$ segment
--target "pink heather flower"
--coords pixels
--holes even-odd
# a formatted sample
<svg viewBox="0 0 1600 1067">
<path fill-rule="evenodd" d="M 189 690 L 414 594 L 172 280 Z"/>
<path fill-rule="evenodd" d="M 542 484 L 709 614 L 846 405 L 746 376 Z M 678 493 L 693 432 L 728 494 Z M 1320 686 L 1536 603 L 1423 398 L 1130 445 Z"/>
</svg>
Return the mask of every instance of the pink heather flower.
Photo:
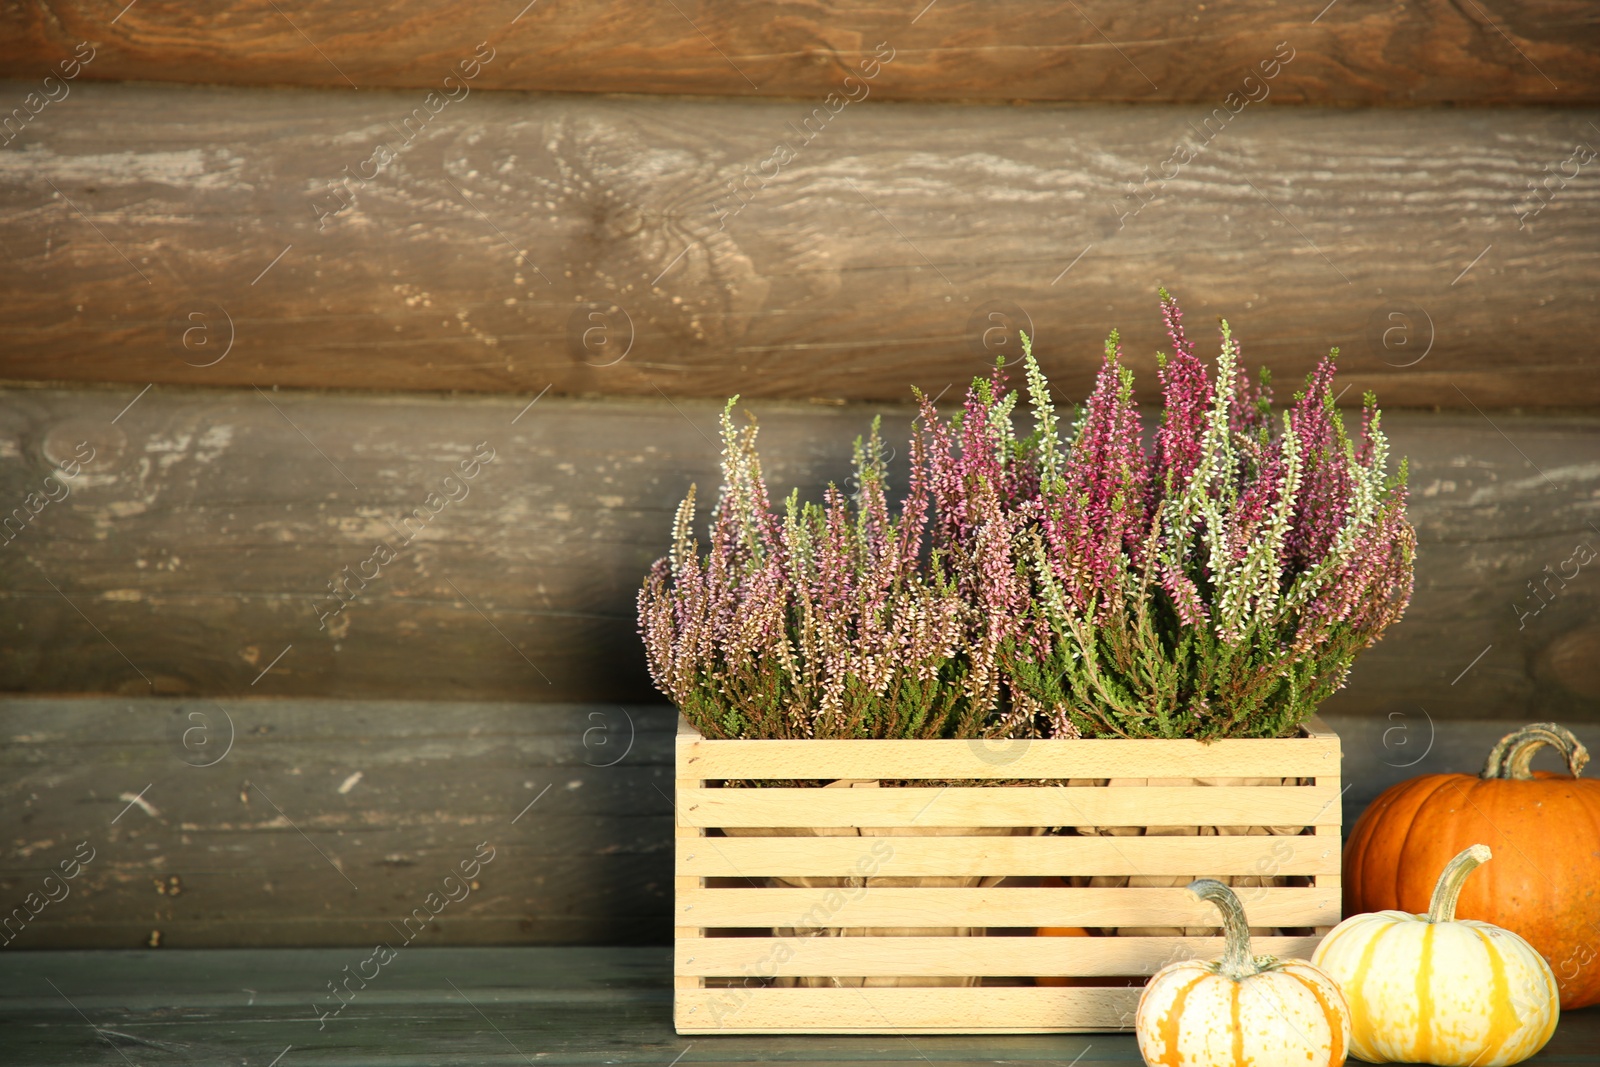
<svg viewBox="0 0 1600 1067">
<path fill-rule="evenodd" d="M 694 493 L 678 511 L 670 555 L 652 567 L 639 597 L 640 628 L 654 680 L 710 736 L 971 736 L 999 731 L 1050 736 L 1274 736 L 1291 730 L 1344 681 L 1353 657 L 1401 617 L 1411 593 L 1415 535 L 1405 518 L 1404 463 L 1392 481 L 1376 405 L 1368 396 L 1357 441 L 1349 438 L 1333 401 L 1334 354 L 1320 362 L 1283 418 L 1273 417 L 1269 381 L 1246 376 L 1226 322 L 1217 369 L 1210 374 L 1183 330 L 1181 309 L 1164 289 L 1160 305 L 1174 353 L 1157 359 L 1165 409 L 1149 450 L 1115 332 L 1083 412 L 1061 440 L 1049 389 L 1029 342 L 1023 350 L 1033 432 L 1019 434 L 1003 368 L 971 383 L 958 415 L 947 420 L 919 393 L 904 498 L 894 513 L 878 431 L 856 445 L 853 493 L 830 488 L 819 505 L 790 496 L 782 516 L 771 511 L 750 426 L 737 430 L 725 411 L 723 481 L 704 555 L 693 539 Z"/>
<path fill-rule="evenodd" d="M 1183 331 L 1181 309 L 1166 290 L 1160 290 L 1162 311 L 1174 349 L 1173 355 L 1158 360 L 1158 377 L 1163 390 L 1164 408 L 1161 425 L 1156 438 L 1157 464 L 1152 481 L 1152 493 L 1164 494 L 1168 485 L 1179 486 L 1192 474 L 1200 459 L 1200 444 L 1206 413 L 1212 402 L 1211 384 L 1205 369 Z"/>
</svg>

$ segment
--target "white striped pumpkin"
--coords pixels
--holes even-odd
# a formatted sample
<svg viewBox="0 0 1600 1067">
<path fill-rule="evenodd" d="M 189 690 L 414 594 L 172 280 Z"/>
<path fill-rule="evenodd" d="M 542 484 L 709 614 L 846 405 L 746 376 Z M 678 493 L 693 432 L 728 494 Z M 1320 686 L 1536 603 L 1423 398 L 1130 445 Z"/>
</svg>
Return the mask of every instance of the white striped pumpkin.
<svg viewBox="0 0 1600 1067">
<path fill-rule="evenodd" d="M 1251 957 L 1248 926 L 1242 906 L 1231 889 L 1217 881 L 1202 878 L 1187 888 L 1220 909 L 1227 946 L 1223 959 L 1215 961 L 1188 960 L 1168 965 L 1151 978 L 1140 999 L 1134 1024 L 1139 1047 L 1146 1063 L 1158 1067 L 1237 1067 L 1290 1064 L 1306 1067 L 1337 1067 L 1344 1062 L 1350 1039 L 1349 1013 L 1337 985 L 1307 961 Z"/>
<path fill-rule="evenodd" d="M 1488 923 L 1454 918 L 1456 902 L 1466 876 L 1492 855 L 1481 843 L 1459 853 L 1444 869 L 1436 885 L 1427 915 L 1386 910 L 1349 917 L 1328 934 L 1315 950 L 1313 961 L 1338 983 L 1350 1005 L 1352 1020 L 1351 1053 L 1372 1063 L 1410 1062 L 1451 1067 L 1505 1067 L 1531 1057 L 1552 1037 L 1559 1017 L 1559 994 L 1555 978 L 1545 959 L 1518 935 Z"/>
</svg>

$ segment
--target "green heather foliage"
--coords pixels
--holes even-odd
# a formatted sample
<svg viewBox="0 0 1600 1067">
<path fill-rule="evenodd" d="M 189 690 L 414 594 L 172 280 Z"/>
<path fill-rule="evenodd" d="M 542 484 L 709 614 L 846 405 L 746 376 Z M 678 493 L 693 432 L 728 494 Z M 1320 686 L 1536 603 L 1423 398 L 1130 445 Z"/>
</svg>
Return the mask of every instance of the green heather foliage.
<svg viewBox="0 0 1600 1067">
<path fill-rule="evenodd" d="M 1415 536 L 1405 517 L 1405 463 L 1392 478 L 1378 410 L 1369 394 L 1354 436 L 1333 404 L 1334 352 L 1275 417 L 1266 373 L 1249 383 L 1225 321 L 1214 375 L 1195 354 L 1175 303 L 1163 290 L 1162 307 L 1175 352 L 1158 358 L 1164 412 L 1147 446 L 1115 332 L 1092 394 L 1065 433 L 1057 420 L 1048 384 L 1025 338 L 1024 378 L 1033 426 L 1024 436 L 1013 425 L 1020 393 L 1007 390 L 1003 368 L 969 388 L 962 410 L 945 419 L 923 396 L 909 455 L 909 484 L 898 513 L 891 510 L 878 428 L 856 447 L 856 493 L 847 497 L 831 486 L 820 506 L 790 497 L 780 517 L 769 506 L 750 427 L 738 432 L 725 412 L 723 486 L 704 556 L 692 536 L 694 492 L 679 510 L 672 553 L 654 566 L 639 597 L 641 630 L 654 680 L 704 734 L 714 737 L 1269 737 L 1290 735 L 1346 678 L 1352 661 L 1402 615 L 1411 591 Z"/>
</svg>

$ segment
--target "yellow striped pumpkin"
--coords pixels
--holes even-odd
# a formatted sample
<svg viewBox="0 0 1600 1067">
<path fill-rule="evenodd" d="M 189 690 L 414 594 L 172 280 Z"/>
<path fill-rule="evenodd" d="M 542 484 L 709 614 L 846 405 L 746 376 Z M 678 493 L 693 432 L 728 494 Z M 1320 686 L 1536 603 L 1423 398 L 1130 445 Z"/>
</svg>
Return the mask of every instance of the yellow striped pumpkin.
<svg viewBox="0 0 1600 1067">
<path fill-rule="evenodd" d="M 1410 1062 L 1448 1067 L 1503 1067 L 1523 1061 L 1541 1049 L 1554 1033 L 1559 1016 L 1559 989 L 1548 963 L 1521 936 L 1485 922 L 1454 919 L 1456 903 L 1467 875 L 1492 857 L 1488 846 L 1477 844 L 1456 855 L 1439 875 L 1427 915 L 1387 910 L 1348 917 L 1324 938 L 1313 955 L 1314 963 L 1338 983 L 1351 1007 L 1351 1053 L 1372 1063 Z"/>
<path fill-rule="evenodd" d="M 1248 925 L 1242 905 L 1231 889 L 1216 880 L 1204 879 L 1191 883 L 1188 890 L 1216 905 L 1222 914 L 1226 946 L 1224 958 L 1214 961 L 1189 960 L 1168 965 L 1151 978 L 1140 998 L 1135 1023 L 1137 1041 L 1145 1062 L 1153 1067 L 1245 1067 L 1249 1065 L 1295 1065 L 1299 1067 L 1337 1067 L 1344 1063 L 1350 1040 L 1349 1011 L 1336 984 L 1306 961 L 1251 956 Z"/>
</svg>

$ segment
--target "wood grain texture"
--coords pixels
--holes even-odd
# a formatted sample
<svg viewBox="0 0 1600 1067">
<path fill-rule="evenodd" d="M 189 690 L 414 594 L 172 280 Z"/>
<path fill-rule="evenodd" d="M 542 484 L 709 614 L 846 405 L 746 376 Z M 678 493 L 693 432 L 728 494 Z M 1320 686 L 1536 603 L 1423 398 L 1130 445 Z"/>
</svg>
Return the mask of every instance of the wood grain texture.
<svg viewBox="0 0 1600 1067">
<path fill-rule="evenodd" d="M 80 1067 L 103 1064 L 181 1062 L 266 1064 L 292 1044 L 280 1067 L 299 1055 L 311 1062 L 437 1062 L 472 1067 L 523 1061 L 517 1049 L 541 1065 L 588 1067 L 601 1058 L 624 1067 L 661 1067 L 681 1053 L 689 1064 L 713 1048 L 726 1061 L 788 1064 L 847 1063 L 860 1067 L 977 1066 L 1004 1063 L 1072 1063 L 1079 1067 L 1124 1067 L 1139 1060 L 1133 1033 L 903 1037 L 899 1035 L 807 1036 L 796 1040 L 726 1035 L 714 1043 L 684 1041 L 671 1029 L 668 950 L 656 948 L 564 948 L 414 948 L 384 970 L 381 984 L 321 1031 L 304 994 L 361 956 L 342 949 L 0 953 L 0 1022 L 15 1060 L 39 1067 Z M 1600 1064 L 1600 1008 L 1564 1013 L 1551 1043 L 1529 1064 Z M 103 1030 L 86 1026 L 73 1003 Z M 72 1003 L 49 989 L 52 981 Z"/>
<path fill-rule="evenodd" d="M 1252 363 L 1263 362 L 1287 385 L 1338 345 L 1354 396 L 1373 388 L 1387 406 L 1569 408 L 1600 403 L 1592 330 L 1600 289 L 1599 113 L 1591 109 L 1373 110 L 1052 105 L 1022 108 L 860 103 L 836 112 L 811 102 L 665 100 L 474 94 L 431 113 L 425 91 L 353 93 L 82 84 L 38 115 L 0 158 L 1 377 L 42 380 L 591 394 L 906 400 L 914 383 L 934 393 L 986 369 L 1029 326 L 1063 399 L 1086 395 L 1107 332 L 1117 326 L 1148 398 L 1161 334 L 1153 290 L 1163 283 L 1181 297 L 1196 328 L 1225 313 Z M 21 99 L 27 82 L 0 88 Z"/>
<path fill-rule="evenodd" d="M 1186 822 L 1211 826 L 1285 825 L 1306 826 L 1339 822 L 1338 790 L 1325 787 L 1249 787 L 1153 786 L 1129 789 L 1082 787 L 940 787 L 834 790 L 818 796 L 814 790 L 774 788 L 689 790 L 678 793 L 678 820 L 687 825 L 706 827 L 779 827 L 795 825 L 826 827 L 1122 826 L 1167 825 L 1178 811 Z"/>
<path fill-rule="evenodd" d="M 667 550 L 672 512 L 692 481 L 707 493 L 717 480 L 716 404 L 690 401 L 592 401 L 523 397 L 406 398 L 239 391 L 9 389 L 0 395 L 0 497 L 9 516 L 82 441 L 99 451 L 67 499 L 46 505 L 0 552 L 0 691 L 527 701 L 654 701 L 633 619 L 635 593 L 650 562 Z M 1402 716 L 1420 738 L 1425 717 L 1597 721 L 1600 657 L 1575 654 L 1599 635 L 1600 583 L 1592 566 L 1567 565 L 1579 543 L 1600 550 L 1600 419 L 1391 413 L 1384 424 L 1411 467 L 1411 516 L 1419 531 L 1417 590 L 1405 619 L 1357 661 L 1348 686 L 1324 706 L 1331 715 Z M 765 474 L 776 493 L 795 487 L 808 499 L 849 475 L 850 441 L 880 408 L 756 403 Z M 336 606 L 328 584 L 371 558 L 377 542 L 400 546 L 402 524 L 481 441 L 498 449 L 461 502 L 444 508 L 355 600 L 322 626 L 318 614 Z M 907 410 L 882 408 L 887 441 L 905 442 Z"/>
<path fill-rule="evenodd" d="M 672 941 L 671 895 L 674 872 L 671 767 L 673 710 L 659 706 L 495 704 L 406 701 L 74 699 L 0 699 L 0 914 L 10 914 L 82 840 L 97 851 L 64 900 L 45 909 L 0 954 L 0 984 L 18 950 L 142 946 L 159 930 L 162 946 L 341 945 L 368 951 L 433 891 L 435 881 L 488 838 L 498 851 L 462 910 L 451 903 L 412 945 Z M 1475 771 L 1492 743 L 1522 721 L 1431 721 L 1414 708 L 1409 718 L 1339 717 L 1346 775 L 1345 826 L 1385 786 L 1416 773 Z M 736 860 L 773 839 L 727 838 L 717 844 Z M 1210 838 L 1211 854 L 1223 862 L 1249 838 Z M 895 837 L 897 855 L 914 861 L 916 842 Z M 1572 722 L 1583 741 L 1599 748 L 1592 724 Z M 1270 838 L 1295 848 L 1329 838 Z M 122 798 L 142 792 L 154 815 Z M 319 990 L 349 958 L 305 988 Z M 997 848 L 1039 839 L 988 839 Z M 1151 843 L 1118 837 L 1124 850 Z M 344 794 L 338 791 L 357 770 L 363 774 Z M 1555 766 L 1554 756 L 1541 752 L 1537 766 Z M 1121 967 L 1120 942 L 1106 959 Z M 1069 953 L 1071 939 L 1048 939 Z M 1182 848 L 1200 839 L 1167 838 Z"/>
<path fill-rule="evenodd" d="M 1307 777 L 1338 772 L 1340 740 L 1315 718 L 1305 728 L 1322 734 L 1316 738 L 1232 739 L 1209 743 L 1180 740 L 1142 739 L 1139 745 L 1128 745 L 1125 739 L 1089 739 L 1066 743 L 1020 739 L 984 740 L 706 740 L 684 719 L 676 742 L 679 773 L 707 779 L 823 779 L 846 778 L 918 779 L 1033 779 L 1250 776 Z"/>
<path fill-rule="evenodd" d="M 895 62 L 872 87 L 887 99 L 1210 101 L 1227 95 L 1280 41 L 1291 41 L 1298 58 L 1272 85 L 1277 100 L 1345 103 L 1594 101 L 1600 98 L 1600 40 L 1581 6 L 1552 0 L 1455 5 L 1438 0 L 1395 6 L 1344 3 L 1326 11 L 1323 3 L 1146 4 L 1133 11 L 1108 3 L 1039 6 L 1022 2 L 871 5 L 848 2 L 738 4 L 727 0 L 697 0 L 643 8 L 611 0 L 587 4 L 471 4 L 453 0 L 394 0 L 357 11 L 326 0 L 275 6 L 265 0 L 236 0 L 203 14 L 181 3 L 145 0 L 129 11 L 99 0 L 28 0 L 8 6 L 0 20 L 0 64 L 20 75 L 43 75 L 85 39 L 98 49 L 82 77 L 252 84 L 433 87 L 482 41 L 492 41 L 498 56 L 477 78 L 480 87 L 575 91 L 817 96 L 836 90 L 885 41 L 896 50 Z"/>
<path fill-rule="evenodd" d="M 85 840 L 94 853 L 65 897 L 4 934 L 10 948 L 167 946 L 465 944 L 662 942 L 669 938 L 671 890 L 670 715 L 657 707 L 464 704 L 142 700 L 119 702 L 36 701 L 0 703 L 0 826 L 0 901 L 7 917 Z M 467 890 L 443 882 L 486 841 L 493 852 Z"/>
<path fill-rule="evenodd" d="M 1130 1026 L 1140 991 L 1136 988 L 1093 987 L 1077 988 L 910 988 L 816 988 L 676 991 L 675 998 L 676 1030 L 681 1034 L 753 1033 L 856 1033 L 911 1034 L 1063 1033 L 1117 1030 Z"/>
<path fill-rule="evenodd" d="M 1225 948 L 1221 937 L 1117 937 L 1063 938 L 1020 936 L 979 937 L 809 937 L 805 938 L 733 937 L 702 938 L 678 945 L 678 972 L 708 977 L 761 973 L 791 976 L 851 975 L 864 977 L 926 975 L 1015 977 L 1020 976 L 1146 976 L 1167 963 L 1187 958 L 1218 959 Z M 1257 955 L 1309 959 L 1317 944 L 1317 937 L 1252 937 L 1252 949 Z M 692 965 L 681 962 L 686 953 L 694 958 Z"/>
<path fill-rule="evenodd" d="M 884 862 L 885 874 L 894 877 L 1021 877 L 1056 876 L 1065 871 L 1087 876 L 1109 875 L 1192 876 L 1201 870 L 1210 875 L 1336 875 L 1340 869 L 1339 849 L 1313 835 L 1297 837 L 981 837 L 893 838 L 893 860 Z M 859 877 L 857 867 L 866 846 L 860 837 L 731 837 L 677 858 L 678 874 L 710 877 Z M 1195 814 L 1194 821 L 1202 824 L 1209 818 Z"/>
</svg>

